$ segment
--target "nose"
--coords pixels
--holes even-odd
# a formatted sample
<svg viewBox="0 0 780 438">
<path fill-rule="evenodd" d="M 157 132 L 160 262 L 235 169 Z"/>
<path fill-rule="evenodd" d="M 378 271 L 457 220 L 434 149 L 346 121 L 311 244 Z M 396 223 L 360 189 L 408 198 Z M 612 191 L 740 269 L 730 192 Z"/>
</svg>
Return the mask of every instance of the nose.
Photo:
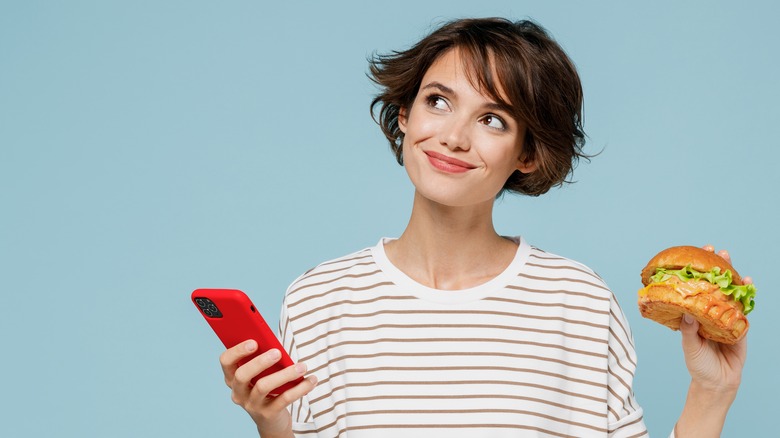
<svg viewBox="0 0 780 438">
<path fill-rule="evenodd" d="M 448 121 L 442 127 L 439 137 L 440 143 L 449 149 L 454 150 L 458 149 L 463 150 L 469 150 L 470 146 L 469 131 L 469 122 L 466 118 L 456 117 L 450 117 Z"/>
</svg>

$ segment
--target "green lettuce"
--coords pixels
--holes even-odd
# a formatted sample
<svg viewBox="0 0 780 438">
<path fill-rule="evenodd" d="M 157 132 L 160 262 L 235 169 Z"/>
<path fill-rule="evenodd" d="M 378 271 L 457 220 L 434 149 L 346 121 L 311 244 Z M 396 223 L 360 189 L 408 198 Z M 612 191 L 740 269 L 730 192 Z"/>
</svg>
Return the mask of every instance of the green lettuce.
<svg viewBox="0 0 780 438">
<path fill-rule="evenodd" d="M 752 284 L 739 285 L 733 284 L 733 280 L 731 271 L 727 270 L 722 274 L 719 267 L 714 267 L 708 272 L 703 273 L 691 268 L 691 264 L 681 269 L 675 270 L 660 268 L 656 268 L 656 274 L 650 278 L 655 282 L 663 282 L 674 276 L 678 277 L 681 281 L 696 280 L 705 280 L 720 287 L 721 292 L 732 297 L 734 300 L 739 301 L 743 304 L 743 313 L 746 315 L 752 311 L 755 305 L 754 300 L 756 292 L 756 287 Z"/>
<path fill-rule="evenodd" d="M 743 313 L 746 315 L 752 311 L 755 306 L 754 298 L 756 297 L 756 287 L 751 284 L 732 284 L 733 280 L 731 275 L 731 271 L 727 269 L 726 272 L 721 273 L 719 267 L 714 267 L 708 272 L 699 272 L 689 265 L 681 269 L 673 269 L 655 268 L 655 274 L 651 277 L 654 283 L 660 283 L 669 279 L 675 276 L 683 281 L 694 280 L 705 280 L 720 287 L 720 291 L 738 301 L 742 303 Z"/>
</svg>

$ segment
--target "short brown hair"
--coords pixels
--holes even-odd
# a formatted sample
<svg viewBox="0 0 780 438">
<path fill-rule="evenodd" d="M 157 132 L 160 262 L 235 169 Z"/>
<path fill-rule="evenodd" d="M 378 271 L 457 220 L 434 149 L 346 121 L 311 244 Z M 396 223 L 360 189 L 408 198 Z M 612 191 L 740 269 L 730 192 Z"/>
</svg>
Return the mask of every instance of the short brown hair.
<svg viewBox="0 0 780 438">
<path fill-rule="evenodd" d="M 512 116 L 527 125 L 523 146 L 523 153 L 527 159 L 535 161 L 538 169 L 527 174 L 516 171 L 508 178 L 501 193 L 506 190 L 536 196 L 546 193 L 552 186 L 564 184 L 579 158 L 590 158 L 582 151 L 585 141 L 581 117 L 583 95 L 580 80 L 572 61 L 542 27 L 528 20 L 513 22 L 502 18 L 459 19 L 446 23 L 406 51 L 395 51 L 385 55 L 374 54 L 370 60 L 370 78 L 383 89 L 371 102 L 371 113 L 387 138 L 399 164 L 403 165 L 402 147 L 403 135 L 399 127 L 398 118 L 402 108 L 410 108 L 416 96 L 426 71 L 445 52 L 457 48 L 466 64 L 466 71 L 478 90 L 482 90 L 499 103 L 511 108 Z M 378 117 L 374 110 L 379 105 Z M 504 90 L 505 99 L 498 90 Z"/>
</svg>

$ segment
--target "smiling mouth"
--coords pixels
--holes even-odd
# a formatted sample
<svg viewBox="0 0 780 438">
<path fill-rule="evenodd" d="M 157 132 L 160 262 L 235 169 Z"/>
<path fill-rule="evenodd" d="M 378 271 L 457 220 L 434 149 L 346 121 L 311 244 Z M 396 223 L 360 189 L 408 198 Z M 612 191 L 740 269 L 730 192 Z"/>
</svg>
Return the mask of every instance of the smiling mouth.
<svg viewBox="0 0 780 438">
<path fill-rule="evenodd" d="M 425 153 L 430 163 L 436 168 L 445 172 L 452 173 L 462 173 L 476 168 L 477 166 L 442 154 L 430 151 L 426 151 Z"/>
</svg>

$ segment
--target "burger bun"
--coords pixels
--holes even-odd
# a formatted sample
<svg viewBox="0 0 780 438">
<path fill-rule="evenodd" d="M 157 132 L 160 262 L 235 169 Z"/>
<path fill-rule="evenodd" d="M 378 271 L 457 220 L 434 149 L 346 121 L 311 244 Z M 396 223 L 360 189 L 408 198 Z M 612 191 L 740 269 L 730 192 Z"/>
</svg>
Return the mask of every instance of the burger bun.
<svg viewBox="0 0 780 438">
<path fill-rule="evenodd" d="M 698 272 L 708 272 L 715 267 L 719 267 L 722 273 L 730 269 L 734 284 L 742 284 L 742 279 L 730 263 L 718 255 L 694 246 L 679 246 L 663 250 L 650 260 L 641 273 L 642 282 L 646 287 L 639 291 L 638 307 L 642 316 L 660 323 L 674 330 L 679 330 L 683 314 L 689 314 L 699 322 L 699 336 L 721 343 L 733 344 L 740 340 L 748 331 L 749 323 L 743 312 L 742 303 L 721 292 L 719 287 L 704 280 L 691 280 L 685 283 L 675 277 L 669 281 L 661 283 L 653 283 L 652 277 L 656 272 L 656 268 L 681 269 L 689 265 Z"/>
</svg>

